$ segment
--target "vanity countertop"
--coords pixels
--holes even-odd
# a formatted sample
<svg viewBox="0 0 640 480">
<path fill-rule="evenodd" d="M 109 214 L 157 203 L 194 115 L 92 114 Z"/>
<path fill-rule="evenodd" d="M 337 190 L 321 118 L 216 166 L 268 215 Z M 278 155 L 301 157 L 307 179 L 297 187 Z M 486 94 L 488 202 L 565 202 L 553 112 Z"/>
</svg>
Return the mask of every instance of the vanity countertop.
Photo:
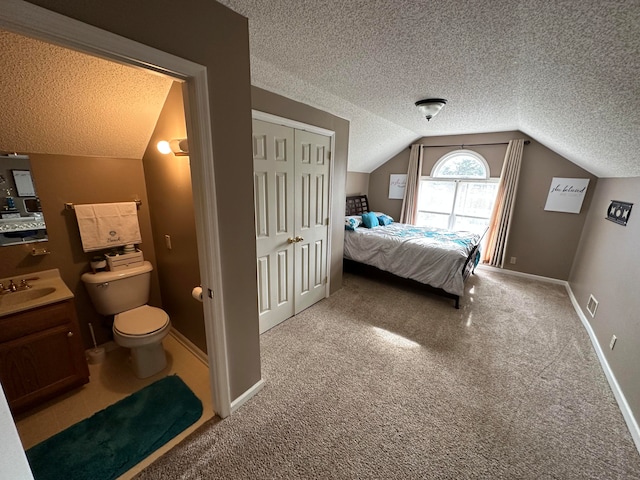
<svg viewBox="0 0 640 480">
<path fill-rule="evenodd" d="M 74 296 L 70 289 L 66 285 L 60 276 L 59 269 L 53 269 L 0 279 L 0 281 L 6 290 L 11 280 L 19 287 L 22 280 L 26 279 L 31 288 L 26 289 L 20 288 L 14 292 L 10 292 L 0 293 L 0 317 L 24 311 L 73 298 Z"/>
<path fill-rule="evenodd" d="M 0 233 L 5 232 L 23 231 L 30 230 L 44 229 L 46 226 L 42 216 L 31 216 L 29 217 L 21 217 L 4 219 L 0 219 Z"/>
</svg>

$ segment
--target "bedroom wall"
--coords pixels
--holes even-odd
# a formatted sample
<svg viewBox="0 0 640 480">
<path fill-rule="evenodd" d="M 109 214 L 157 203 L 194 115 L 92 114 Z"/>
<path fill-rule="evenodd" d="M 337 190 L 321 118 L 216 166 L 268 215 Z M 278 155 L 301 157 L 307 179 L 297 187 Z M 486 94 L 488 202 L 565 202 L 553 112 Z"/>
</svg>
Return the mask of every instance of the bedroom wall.
<svg viewBox="0 0 640 480">
<path fill-rule="evenodd" d="M 524 148 L 518 192 L 515 205 L 514 217 L 506 252 L 506 258 L 516 257 L 516 264 L 505 264 L 506 269 L 564 280 L 568 279 L 597 178 L 519 131 L 483 134 L 433 137 L 425 137 L 415 142 L 427 145 L 467 145 L 506 142 L 514 138 L 524 138 L 532 141 Z M 409 158 L 408 147 L 370 174 L 369 187 L 369 198 L 372 209 L 386 212 L 399 220 L 402 200 L 388 200 L 389 175 L 393 173 L 407 173 Z M 552 177 L 589 178 L 590 183 L 580 214 L 573 214 L 543 211 Z M 507 145 L 487 145 L 475 147 L 466 147 L 483 155 L 489 164 L 491 176 L 499 178 Z M 423 175 L 428 176 L 437 160 L 443 155 L 460 147 L 428 148 L 424 150 Z"/>
<path fill-rule="evenodd" d="M 370 174 L 366 173 L 356 172 L 347 172 L 346 182 L 346 186 L 345 190 L 347 196 L 352 195 L 364 194 L 368 194 L 368 187 Z"/>
<path fill-rule="evenodd" d="M 330 289 L 331 295 L 342 287 L 342 265 L 344 234 L 345 189 L 347 173 L 349 130 L 349 121 L 323 111 L 262 89 L 251 86 L 252 108 L 255 110 L 331 130 L 335 132 L 335 149 L 333 153 L 333 160 L 332 183 L 331 188 L 333 201 L 331 205 L 331 220 L 333 227 L 331 233 L 331 258 Z"/>
<path fill-rule="evenodd" d="M 636 253 L 640 229 L 640 177 L 620 179 L 599 179 L 584 227 L 569 282 L 577 302 L 588 320 L 607 361 L 636 419 L 640 419 L 640 383 L 638 379 L 638 366 L 640 362 L 640 325 L 639 321 L 640 299 L 638 292 L 638 273 L 640 269 L 640 259 Z M 634 203 L 627 226 L 619 225 L 605 219 L 609 203 L 612 199 Z M 591 293 L 599 303 L 593 319 L 585 308 Z M 618 338 L 613 351 L 608 347 L 613 334 Z"/>
<path fill-rule="evenodd" d="M 189 156 L 161 155 L 156 146 L 159 141 L 183 138 L 187 138 L 181 82 L 174 82 L 163 107 L 143 158 L 143 163 L 157 263 L 158 276 L 163 308 L 169 315 L 173 327 L 203 352 L 207 352 L 203 307 L 201 303 L 194 300 L 191 295 L 192 288 L 201 284 L 196 236 L 196 228 Z M 171 249 L 166 245 L 165 235 L 170 235 Z"/>
<path fill-rule="evenodd" d="M 248 19 L 212 0 L 184 0 L 180 2 L 164 2 L 160 5 L 155 0 L 113 0 L 106 2 L 99 0 L 29 0 L 34 4 L 207 67 L 208 87 L 210 106 L 218 215 L 223 292 L 231 400 L 236 399 L 261 379 L 257 297 L 256 257 L 245 253 L 255 251 L 255 236 L 253 194 L 253 167 L 251 159 L 251 100 Z"/>
</svg>

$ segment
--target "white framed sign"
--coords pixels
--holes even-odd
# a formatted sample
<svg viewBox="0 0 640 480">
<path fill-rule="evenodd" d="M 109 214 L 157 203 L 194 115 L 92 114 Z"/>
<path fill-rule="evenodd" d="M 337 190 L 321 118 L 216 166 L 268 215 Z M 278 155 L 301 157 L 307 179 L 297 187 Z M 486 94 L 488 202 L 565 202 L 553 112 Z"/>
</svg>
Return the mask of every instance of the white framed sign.
<svg viewBox="0 0 640 480">
<path fill-rule="evenodd" d="M 544 210 L 579 214 L 587 189 L 589 183 L 589 179 L 573 178 L 565 178 L 553 177 Z"/>
<path fill-rule="evenodd" d="M 389 191 L 389 199 L 403 199 L 406 186 L 407 174 L 390 174 Z"/>
<path fill-rule="evenodd" d="M 32 179 L 30 170 L 11 170 L 14 178 L 14 182 L 16 186 L 17 193 L 19 197 L 32 197 L 36 196 L 35 190 Z"/>
</svg>

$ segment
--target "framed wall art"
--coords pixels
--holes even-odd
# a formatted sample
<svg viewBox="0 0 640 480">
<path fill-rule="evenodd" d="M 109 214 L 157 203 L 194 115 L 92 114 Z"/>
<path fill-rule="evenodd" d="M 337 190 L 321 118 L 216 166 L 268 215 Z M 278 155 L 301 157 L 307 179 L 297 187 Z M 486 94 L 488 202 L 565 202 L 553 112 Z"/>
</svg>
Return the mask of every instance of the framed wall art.
<svg viewBox="0 0 640 480">
<path fill-rule="evenodd" d="M 34 185 L 32 179 L 30 170 L 12 170 L 13 175 L 17 193 L 19 197 L 32 197 L 36 196 Z"/>
<path fill-rule="evenodd" d="M 403 199 L 406 186 L 407 174 L 390 174 L 389 189 L 389 199 Z"/>
<path fill-rule="evenodd" d="M 565 178 L 553 177 L 544 210 L 551 211 L 579 214 L 587 189 L 589 183 L 589 179 L 573 178 Z"/>
<path fill-rule="evenodd" d="M 612 200 L 607 212 L 607 219 L 622 226 L 626 226 L 629 218 L 633 203 L 626 202 L 614 200 Z"/>
</svg>

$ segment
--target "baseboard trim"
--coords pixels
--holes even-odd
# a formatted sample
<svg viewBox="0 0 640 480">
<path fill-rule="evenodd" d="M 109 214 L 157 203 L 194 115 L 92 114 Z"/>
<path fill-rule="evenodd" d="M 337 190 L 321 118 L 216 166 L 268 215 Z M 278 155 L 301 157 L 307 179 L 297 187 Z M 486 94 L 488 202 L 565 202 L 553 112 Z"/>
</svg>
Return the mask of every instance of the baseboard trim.
<svg viewBox="0 0 640 480">
<path fill-rule="evenodd" d="M 568 285 L 567 281 L 553 278 L 526 273 L 512 270 L 504 269 L 487 265 L 480 264 L 475 268 L 478 270 L 484 270 L 497 273 L 538 280 L 543 282 L 564 285 Z"/>
<path fill-rule="evenodd" d="M 584 327 L 588 334 L 598 358 L 606 378 L 613 393 L 638 452 L 640 453 L 640 429 L 637 422 L 621 389 L 613 372 L 610 367 L 602 349 L 592 328 L 587 318 L 584 314 L 574 294 L 568 281 L 539 276 L 511 270 L 507 270 L 485 265 L 478 265 L 478 269 L 515 276 L 533 279 L 565 286 L 575 311 L 579 317 Z"/>
<path fill-rule="evenodd" d="M 172 326 L 170 333 L 173 337 L 207 366 L 208 366 L 208 356 L 186 337 L 174 328 Z M 230 410 L 232 414 L 262 389 L 264 385 L 264 380 L 260 378 L 260 380 L 231 403 Z"/>
<path fill-rule="evenodd" d="M 241 395 L 237 398 L 231 402 L 231 412 L 232 414 L 262 389 L 265 383 L 263 379 L 261 379 Z"/>
<path fill-rule="evenodd" d="M 171 327 L 170 334 L 181 344 L 208 367 L 209 365 L 208 360 L 208 356 L 186 337 L 178 331 L 173 327 Z"/>
<path fill-rule="evenodd" d="M 567 281 L 566 288 L 576 312 L 580 318 L 584 327 L 587 331 L 614 396 L 638 451 L 640 454 L 640 430 L 637 422 L 621 389 L 613 372 L 610 367 L 602 349 L 592 328 L 586 317 L 580 307 L 570 286 Z"/>
</svg>

